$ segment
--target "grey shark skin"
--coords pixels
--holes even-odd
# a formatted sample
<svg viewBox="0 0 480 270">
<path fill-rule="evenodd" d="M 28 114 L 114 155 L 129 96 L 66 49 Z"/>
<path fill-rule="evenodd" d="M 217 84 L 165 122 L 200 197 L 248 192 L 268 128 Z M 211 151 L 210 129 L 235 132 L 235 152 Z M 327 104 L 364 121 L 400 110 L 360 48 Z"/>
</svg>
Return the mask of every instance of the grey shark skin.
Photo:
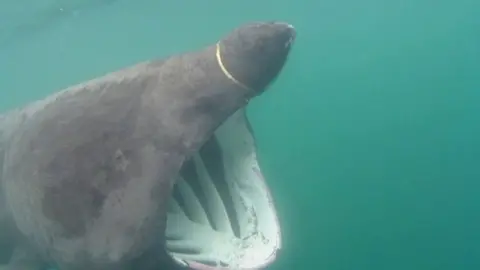
<svg viewBox="0 0 480 270">
<path fill-rule="evenodd" d="M 0 199 L 5 201 L 6 208 L 3 220 L 0 206 L 0 222 L 13 221 L 12 233 L 18 229 L 18 239 L 14 254 L 6 268 L 10 270 L 26 270 L 41 269 L 45 263 L 56 266 L 60 270 L 92 270 L 175 269 L 164 249 L 167 203 L 175 178 L 184 162 L 208 140 L 218 126 L 237 110 L 244 107 L 250 99 L 262 93 L 280 72 L 287 58 L 295 33 L 290 25 L 278 22 L 246 24 L 234 30 L 216 44 L 200 50 L 173 56 L 166 59 L 142 63 L 69 88 L 4 116 L 3 137 L 3 167 Z"/>
</svg>

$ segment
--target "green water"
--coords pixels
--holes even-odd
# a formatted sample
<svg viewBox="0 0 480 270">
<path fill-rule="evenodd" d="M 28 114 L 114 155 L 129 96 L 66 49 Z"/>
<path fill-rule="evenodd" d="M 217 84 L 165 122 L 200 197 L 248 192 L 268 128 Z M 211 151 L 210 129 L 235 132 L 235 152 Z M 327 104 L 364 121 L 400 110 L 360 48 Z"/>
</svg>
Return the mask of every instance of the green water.
<svg viewBox="0 0 480 270">
<path fill-rule="evenodd" d="M 197 48 L 210 43 L 239 24 L 251 20 L 283 19 L 295 25 L 299 35 L 286 70 L 269 92 L 251 104 L 249 112 L 257 138 L 262 165 L 277 202 L 284 233 L 284 248 L 272 269 L 379 270 L 480 270 L 480 121 L 480 0 L 407 0 L 397 1 L 311 0 L 175 1 L 134 0 L 113 1 L 25 1 L 3 0 L 0 5 L 0 107 L 2 111 L 25 104 L 67 86 L 142 60 Z"/>
</svg>

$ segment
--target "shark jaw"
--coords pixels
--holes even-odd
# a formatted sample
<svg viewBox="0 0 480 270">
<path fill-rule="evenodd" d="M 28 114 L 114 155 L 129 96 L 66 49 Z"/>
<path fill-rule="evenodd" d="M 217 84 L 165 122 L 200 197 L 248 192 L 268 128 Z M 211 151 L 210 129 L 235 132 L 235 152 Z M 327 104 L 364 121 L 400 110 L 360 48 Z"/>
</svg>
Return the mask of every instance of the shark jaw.
<svg viewBox="0 0 480 270">
<path fill-rule="evenodd" d="M 258 163 L 254 137 L 244 109 L 240 109 L 216 130 L 214 136 L 188 161 L 184 165 L 179 175 L 169 202 L 166 233 L 167 241 L 166 245 L 168 254 L 180 265 L 192 269 L 263 269 L 275 260 L 277 251 L 281 248 L 281 233 L 273 200 Z"/>
</svg>

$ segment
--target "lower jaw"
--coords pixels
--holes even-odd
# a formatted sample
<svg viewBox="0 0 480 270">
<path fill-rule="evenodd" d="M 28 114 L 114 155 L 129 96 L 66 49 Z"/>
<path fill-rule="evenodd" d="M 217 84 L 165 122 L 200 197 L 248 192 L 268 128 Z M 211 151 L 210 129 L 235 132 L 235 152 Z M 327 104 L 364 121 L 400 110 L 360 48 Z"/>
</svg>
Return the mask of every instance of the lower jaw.
<svg viewBox="0 0 480 270">
<path fill-rule="evenodd" d="M 272 198 L 257 161 L 255 142 L 244 110 L 239 110 L 217 129 L 214 135 L 182 168 L 170 199 L 166 233 L 167 239 L 167 250 L 171 257 L 179 264 L 191 269 L 261 269 L 275 261 L 277 251 L 281 248 L 281 235 L 276 212 Z"/>
</svg>

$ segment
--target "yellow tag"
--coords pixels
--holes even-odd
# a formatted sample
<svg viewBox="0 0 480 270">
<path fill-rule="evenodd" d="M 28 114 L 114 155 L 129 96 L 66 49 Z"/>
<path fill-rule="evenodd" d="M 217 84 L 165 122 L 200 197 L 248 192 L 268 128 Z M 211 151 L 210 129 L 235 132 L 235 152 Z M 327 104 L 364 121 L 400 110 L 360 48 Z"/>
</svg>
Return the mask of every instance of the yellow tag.
<svg viewBox="0 0 480 270">
<path fill-rule="evenodd" d="M 221 69 L 227 78 L 228 78 L 236 84 L 248 90 L 251 90 L 251 88 L 245 85 L 234 78 L 233 75 L 231 75 L 224 65 L 221 58 L 220 47 L 220 43 L 219 41 L 216 45 L 216 55 L 217 61 Z"/>
</svg>

